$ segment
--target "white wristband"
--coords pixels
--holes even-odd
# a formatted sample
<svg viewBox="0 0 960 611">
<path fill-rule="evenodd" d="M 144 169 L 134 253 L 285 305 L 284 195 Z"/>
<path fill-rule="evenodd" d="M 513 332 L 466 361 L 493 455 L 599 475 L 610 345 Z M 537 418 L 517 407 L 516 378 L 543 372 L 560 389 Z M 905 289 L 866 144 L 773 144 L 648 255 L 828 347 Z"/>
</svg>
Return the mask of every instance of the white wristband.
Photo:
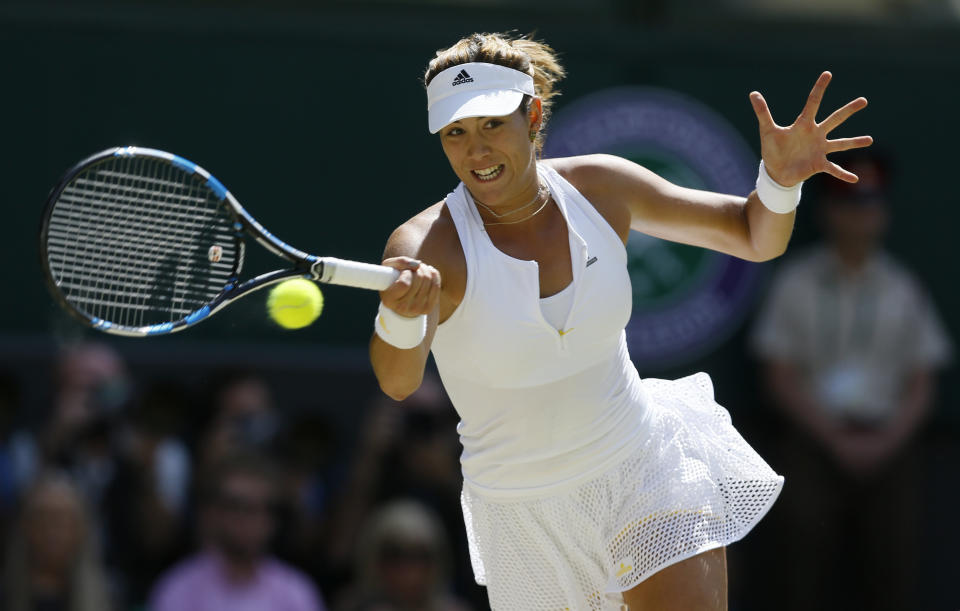
<svg viewBox="0 0 960 611">
<path fill-rule="evenodd" d="M 375 332 L 384 342 L 401 349 L 410 349 L 419 345 L 426 335 L 427 319 L 426 314 L 415 317 L 407 317 L 399 314 L 387 307 L 381 301 L 375 323 Z"/>
<path fill-rule="evenodd" d="M 790 187 L 785 187 L 779 184 L 770 177 L 762 160 L 761 161 L 756 187 L 757 196 L 766 208 L 775 213 L 784 214 L 791 212 L 796 209 L 800 202 L 802 182 Z"/>
</svg>

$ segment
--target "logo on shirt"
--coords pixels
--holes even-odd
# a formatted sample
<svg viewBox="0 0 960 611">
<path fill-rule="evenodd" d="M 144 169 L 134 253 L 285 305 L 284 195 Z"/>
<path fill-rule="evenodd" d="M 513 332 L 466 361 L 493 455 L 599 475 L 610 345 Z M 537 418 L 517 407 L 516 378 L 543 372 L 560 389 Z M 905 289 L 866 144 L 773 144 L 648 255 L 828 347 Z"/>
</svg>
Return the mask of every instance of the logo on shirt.
<svg viewBox="0 0 960 611">
<path fill-rule="evenodd" d="M 597 261 L 597 257 L 595 256 L 593 257 L 591 257 L 586 263 L 585 267 L 588 267 Z"/>
<path fill-rule="evenodd" d="M 465 69 L 462 69 L 456 76 L 452 82 L 452 86 L 456 86 L 467 83 L 474 82 L 474 79 L 467 73 Z"/>
<path fill-rule="evenodd" d="M 551 136 L 546 142 L 545 157 L 561 157 L 589 153 L 609 153 L 628 158 L 681 186 L 745 195 L 753 189 L 758 161 L 749 146 L 723 117 L 694 99 L 667 89 L 627 87 L 600 91 L 570 103 L 551 119 Z M 628 266 L 633 292 L 633 313 L 626 330 L 631 357 L 643 373 L 686 364 L 710 351 L 732 335 L 742 321 L 761 283 L 762 266 L 715 252 L 675 243 L 632 231 L 628 245 Z"/>
</svg>

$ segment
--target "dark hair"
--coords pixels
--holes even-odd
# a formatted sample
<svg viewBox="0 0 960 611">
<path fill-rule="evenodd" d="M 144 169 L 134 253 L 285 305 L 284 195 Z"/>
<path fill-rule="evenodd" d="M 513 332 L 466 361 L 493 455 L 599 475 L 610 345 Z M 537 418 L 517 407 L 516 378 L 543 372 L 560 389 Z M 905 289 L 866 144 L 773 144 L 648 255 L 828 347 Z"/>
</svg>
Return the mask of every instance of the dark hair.
<svg viewBox="0 0 960 611">
<path fill-rule="evenodd" d="M 428 85 L 437 74 L 456 65 L 474 62 L 490 63 L 507 67 L 529 74 L 533 77 L 535 93 L 542 101 L 543 117 L 536 141 L 537 152 L 542 150 L 546 124 L 551 112 L 553 97 L 560 94 L 554 87 L 566 74 L 558 60 L 554 49 L 545 43 L 526 37 L 511 36 L 507 33 L 475 33 L 460 40 L 448 48 L 439 50 L 429 63 L 424 78 L 424 84 Z M 529 108 L 530 96 L 525 96 L 521 106 L 525 114 Z"/>
</svg>

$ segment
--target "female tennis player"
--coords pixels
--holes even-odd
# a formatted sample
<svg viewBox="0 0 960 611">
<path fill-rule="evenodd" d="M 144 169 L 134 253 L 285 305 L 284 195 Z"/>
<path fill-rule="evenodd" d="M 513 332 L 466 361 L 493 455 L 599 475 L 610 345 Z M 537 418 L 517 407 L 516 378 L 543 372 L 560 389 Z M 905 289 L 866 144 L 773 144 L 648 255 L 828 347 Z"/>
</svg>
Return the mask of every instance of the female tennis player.
<svg viewBox="0 0 960 611">
<path fill-rule="evenodd" d="M 827 134 L 868 103 L 859 97 L 817 124 L 816 115 L 831 73 L 820 75 L 799 117 L 788 128 L 776 125 L 761 94 L 749 94 L 759 122 L 762 158 L 756 190 L 746 198 L 678 187 L 630 161 L 605 154 L 547 160 L 538 157 L 555 85 L 564 74 L 549 45 L 502 35 L 475 34 L 436 54 L 426 72 L 429 130 L 436 134 L 460 184 L 448 195 L 397 228 L 386 245 L 384 264 L 403 271 L 396 282 L 383 292 L 369 351 L 382 390 L 399 400 L 418 388 L 431 349 L 445 386 L 459 414 L 464 482 L 462 504 L 476 580 L 487 586 L 492 608 L 507 611 L 633 609 L 726 609 L 725 546 L 743 537 L 771 506 L 784 483 L 732 427 L 726 410 L 714 402 L 710 379 L 705 373 L 674 381 L 640 379 L 628 355 L 624 333 L 632 302 L 625 247 L 630 229 L 760 262 L 783 254 L 791 234 L 802 181 L 821 171 L 852 183 L 858 177 L 827 160 L 827 153 L 870 145 L 870 136 L 827 140 Z"/>
</svg>

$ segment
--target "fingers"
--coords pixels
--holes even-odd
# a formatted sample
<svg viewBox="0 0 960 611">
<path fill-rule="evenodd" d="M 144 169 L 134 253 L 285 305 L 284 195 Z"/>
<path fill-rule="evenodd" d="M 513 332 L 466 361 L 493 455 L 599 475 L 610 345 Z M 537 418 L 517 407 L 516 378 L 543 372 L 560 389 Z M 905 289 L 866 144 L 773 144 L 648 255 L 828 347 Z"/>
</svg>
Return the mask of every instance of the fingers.
<svg viewBox="0 0 960 611">
<path fill-rule="evenodd" d="M 428 313 L 432 310 L 439 300 L 441 286 L 441 277 L 439 271 L 429 265 L 418 262 L 414 269 L 408 267 L 402 271 L 394 283 L 381 293 L 381 300 L 385 306 L 391 309 L 400 315 L 413 317 Z M 383 263 L 395 268 L 399 265 L 412 265 L 413 259 L 405 258 L 398 258 L 391 260 L 387 260 Z M 396 259 L 408 259 L 408 261 L 397 261 Z"/>
<path fill-rule="evenodd" d="M 866 98 L 859 97 L 833 112 L 827 119 L 820 123 L 820 126 L 825 129 L 824 133 L 828 133 L 846 121 L 850 116 L 866 107 L 868 103 Z"/>
<path fill-rule="evenodd" d="M 824 71 L 818 78 L 809 94 L 808 99 L 798 119 L 809 120 L 815 122 L 817 113 L 825 91 L 833 75 L 828 71 Z"/>
<path fill-rule="evenodd" d="M 758 120 L 761 132 L 772 130 L 776 127 L 766 102 L 762 95 L 758 91 L 750 92 L 750 100 Z"/>
<path fill-rule="evenodd" d="M 846 138 L 827 141 L 827 152 L 830 153 L 844 151 L 857 148 L 863 148 L 869 146 L 874 142 L 871 136 L 862 136 L 860 137 Z"/>
<path fill-rule="evenodd" d="M 852 183 L 858 182 L 859 178 L 854 174 L 846 170 L 835 163 L 827 160 L 827 166 L 823 171 L 828 174 L 845 182 Z"/>
<path fill-rule="evenodd" d="M 442 287 L 441 278 L 438 272 L 432 280 L 429 292 L 425 306 L 428 312 L 433 310 L 434 306 L 439 302 L 440 295 Z"/>
<path fill-rule="evenodd" d="M 416 270 L 421 265 L 420 261 L 411 257 L 403 256 L 398 257 L 394 257 L 386 259 L 382 262 L 382 265 L 394 268 L 400 271 L 409 270 Z"/>
<path fill-rule="evenodd" d="M 414 279 L 414 285 L 407 297 L 407 305 L 410 311 L 410 316 L 430 313 L 439 299 L 441 284 L 441 279 L 438 270 L 428 265 L 421 265 Z"/>
</svg>

